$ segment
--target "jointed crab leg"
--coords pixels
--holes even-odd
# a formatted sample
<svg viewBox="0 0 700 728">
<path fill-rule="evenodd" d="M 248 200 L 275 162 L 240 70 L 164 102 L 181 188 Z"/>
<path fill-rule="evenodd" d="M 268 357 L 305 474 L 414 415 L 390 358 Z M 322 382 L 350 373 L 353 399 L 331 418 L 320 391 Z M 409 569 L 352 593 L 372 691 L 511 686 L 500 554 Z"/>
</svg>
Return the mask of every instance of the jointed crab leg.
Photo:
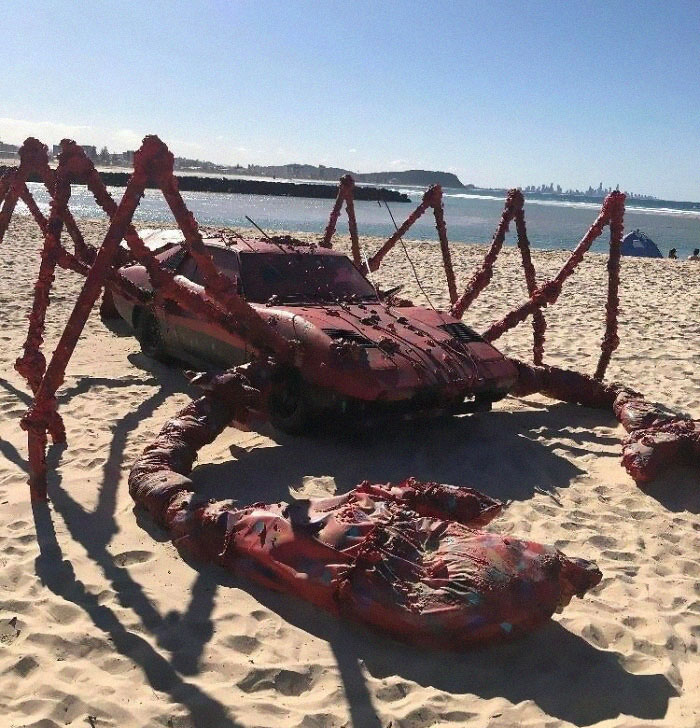
<svg viewBox="0 0 700 728">
<path fill-rule="evenodd" d="M 186 308 L 214 320 L 219 320 L 233 330 L 246 329 L 252 341 L 263 351 L 275 353 L 281 361 L 289 354 L 289 345 L 233 290 L 232 283 L 216 270 L 192 216 L 184 205 L 173 176 L 173 157 L 158 137 L 147 137 L 135 158 L 134 171 L 119 206 L 113 201 L 89 160 L 74 142 L 64 139 L 59 167 L 56 174 L 50 218 L 45 227 L 45 247 L 24 357 L 18 363 L 18 368 L 30 381 L 35 398 L 21 425 L 28 431 L 31 497 L 42 499 L 46 497 L 46 471 L 45 454 L 47 429 L 51 430 L 54 441 L 64 440 L 65 434 L 56 410 L 55 393 L 62 383 L 66 367 L 90 312 L 105 283 L 110 281 L 119 288 L 122 284 L 121 277 L 113 268 L 118 256 L 120 242 L 125 237 L 135 257 L 147 266 L 158 295 L 174 300 Z M 112 219 L 109 230 L 88 271 L 85 283 L 49 364 L 44 372 L 45 361 L 40 350 L 48 298 L 56 263 L 60 261 L 68 267 L 80 270 L 82 261 L 72 258 L 60 245 L 60 234 L 70 193 L 70 179 L 86 180 L 97 201 Z M 204 274 L 205 289 L 215 301 L 204 300 L 184 279 L 178 280 L 171 271 L 165 271 L 142 242 L 131 224 L 132 217 L 149 181 L 158 184 L 186 238 L 186 246 L 196 259 Z"/>
<path fill-rule="evenodd" d="M 118 206 L 111 197 L 90 160 L 74 142 L 64 139 L 56 172 L 48 167 L 47 147 L 29 137 L 20 151 L 21 165 L 0 177 L 0 241 L 5 232 L 18 198 L 23 200 L 44 234 L 44 247 L 23 355 L 15 366 L 28 381 L 36 398 L 21 423 L 28 432 L 32 498 L 46 497 L 45 452 L 48 431 L 55 442 L 64 441 L 65 433 L 54 398 L 89 312 L 103 287 L 129 291 L 134 298 L 157 308 L 167 299 L 186 310 L 247 337 L 264 359 L 270 356 L 282 363 L 291 361 L 295 348 L 237 293 L 231 281 L 216 269 L 195 221 L 181 197 L 173 171 L 173 156 L 157 137 L 146 137 L 135 159 L 134 173 Z M 515 219 L 529 299 L 493 325 L 483 336 L 492 341 L 533 313 L 535 365 L 542 364 L 545 324 L 542 308 L 556 301 L 567 278 L 572 274 L 605 225 L 610 225 L 610 249 L 605 333 L 595 378 L 554 367 L 533 366 L 515 361 L 520 380 L 514 392 L 521 395 L 538 392 L 566 401 L 613 410 L 630 434 L 623 445 L 624 464 L 637 481 L 649 480 L 670 458 L 700 459 L 700 424 L 679 415 L 669 415 L 645 402 L 638 394 L 617 385 L 600 383 L 613 351 L 618 345 L 617 326 L 620 255 L 625 196 L 617 191 L 606 198 L 601 213 L 554 279 L 538 287 L 530 255 L 521 192 L 511 190 L 490 248 L 479 271 L 473 277 L 458 301 L 444 218 L 441 188 L 436 185 L 425 192 L 422 202 L 368 262 L 367 269 L 376 270 L 384 256 L 428 207 L 433 207 L 453 314 L 459 317 L 488 284 L 510 222 Z M 184 246 L 204 273 L 204 289 L 161 265 L 140 238 L 130 221 L 147 185 L 159 186 L 185 238 Z M 46 313 L 56 264 L 86 276 L 85 284 L 48 366 L 41 351 Z M 84 182 L 111 220 L 109 230 L 100 250 L 86 244 L 68 208 L 71 182 Z M 348 175 L 343 180 L 321 245 L 328 248 L 342 207 L 346 203 L 355 264 L 359 264 L 360 252 L 353 202 L 353 179 Z M 116 270 L 130 258 L 145 265 L 153 287 L 152 299 Z M 52 196 L 48 221 L 42 214 L 25 184 L 30 175 L 38 175 Z M 75 242 L 75 255 L 62 248 L 61 235 L 64 225 Z M 124 237 L 131 253 L 119 248 Z"/>
<path fill-rule="evenodd" d="M 332 247 L 331 241 L 336 229 L 337 221 L 344 201 L 345 202 L 350 236 L 353 261 L 357 267 L 361 267 L 361 255 L 357 225 L 354 206 L 354 180 L 352 176 L 348 174 L 340 178 L 338 194 L 333 208 L 329 217 L 329 221 L 324 233 L 320 246 L 326 248 Z"/>
<path fill-rule="evenodd" d="M 22 175 L 18 169 L 16 170 L 11 170 L 3 176 L 3 181 L 0 185 L 0 201 L 2 201 L 2 207 L 0 210 L 0 242 L 9 224 L 22 188 L 25 182 Z"/>
<path fill-rule="evenodd" d="M 450 312 L 455 318 L 461 318 L 472 303 L 489 283 L 492 276 L 494 264 L 502 248 L 509 225 L 518 210 L 522 211 L 524 200 L 521 192 L 515 188 L 509 191 L 501 218 L 490 247 L 480 269 L 475 273 L 467 285 L 464 293 L 453 305 Z"/>
<path fill-rule="evenodd" d="M 46 146 L 36 139 L 29 136 L 19 150 L 20 165 L 16 168 L 9 171 L 0 182 L 0 201 L 3 200 L 9 186 L 14 183 L 18 196 L 26 204 L 43 233 L 46 221 L 25 185 L 30 176 L 38 176 L 53 199 L 55 195 L 56 173 L 48 166 L 48 152 Z M 75 245 L 75 253 L 80 259 L 89 260 L 94 254 L 94 249 L 86 245 L 74 219 L 69 210 L 65 208 L 63 215 L 65 226 Z M 9 215 L 0 212 L 0 243 L 7 229 L 15 203 L 10 200 Z"/>
<path fill-rule="evenodd" d="M 609 224 L 613 214 L 621 216 L 624 211 L 625 194 L 618 192 L 613 192 L 605 199 L 601 212 L 596 220 L 574 250 L 569 258 L 554 279 L 539 286 L 529 300 L 510 312 L 500 321 L 494 323 L 482 336 L 490 343 L 524 320 L 538 308 L 555 303 L 561 293 L 562 285 L 574 271 L 594 242 L 601 234 L 605 225 Z M 616 234 L 621 234 L 621 225 L 616 228 Z"/>
<path fill-rule="evenodd" d="M 240 328 L 246 329 L 249 335 L 256 344 L 285 359 L 290 355 L 290 344 L 268 324 L 234 289 L 233 282 L 217 269 L 210 254 L 205 247 L 194 216 L 186 207 L 179 192 L 176 179 L 173 174 L 174 159 L 164 143 L 156 137 L 146 137 L 144 144 L 152 144 L 154 148 L 154 155 L 159 161 L 158 176 L 154 178 L 162 191 L 164 197 L 185 237 L 186 246 L 203 274 L 205 290 L 219 305 L 225 311 L 237 320 Z"/>
<path fill-rule="evenodd" d="M 602 380 L 612 355 L 619 345 L 619 340 L 617 332 L 617 323 L 619 308 L 619 289 L 621 250 L 623 230 L 624 205 L 615 203 L 610 212 L 610 251 L 607 265 L 608 273 L 608 293 L 606 305 L 606 329 L 601 345 L 601 353 L 594 377 L 598 380 Z"/>
<path fill-rule="evenodd" d="M 30 487 L 33 499 L 46 499 L 46 466 L 45 455 L 47 426 L 56 410 L 55 393 L 63 381 L 66 367 L 93 306 L 101 291 L 119 245 L 143 193 L 147 178 L 146 165 L 148 161 L 139 155 L 138 163 L 135 155 L 135 171 L 109 227 L 106 237 L 95 258 L 80 294 L 36 393 L 34 401 L 22 420 L 22 426 L 28 433 L 30 469 Z"/>
<path fill-rule="evenodd" d="M 684 415 L 670 413 L 664 407 L 647 402 L 642 394 L 618 384 L 604 384 L 595 378 L 570 370 L 548 366 L 532 366 L 517 360 L 510 360 L 517 366 L 519 379 L 512 393 L 518 397 L 538 393 L 559 400 L 595 408 L 611 410 L 629 434 L 622 442 L 623 465 L 636 483 L 645 483 L 654 479 L 665 469 L 674 464 L 694 463 L 700 465 L 700 420 L 693 420 Z"/>
<path fill-rule="evenodd" d="M 537 287 L 535 270 L 531 258 L 529 238 L 528 240 L 523 205 L 515 210 L 514 218 L 517 234 L 517 244 L 520 251 L 527 289 L 529 297 L 533 295 Z M 541 309 L 537 309 L 533 314 L 533 361 L 535 365 L 543 365 L 544 344 L 547 322 Z"/>
</svg>

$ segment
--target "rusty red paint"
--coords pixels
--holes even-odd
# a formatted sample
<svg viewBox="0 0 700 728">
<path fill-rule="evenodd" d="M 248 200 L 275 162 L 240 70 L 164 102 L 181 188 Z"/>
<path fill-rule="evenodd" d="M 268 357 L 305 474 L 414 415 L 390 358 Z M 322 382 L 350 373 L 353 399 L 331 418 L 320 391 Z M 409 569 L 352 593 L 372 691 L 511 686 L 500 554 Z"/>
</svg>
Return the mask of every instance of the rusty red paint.
<svg viewBox="0 0 700 728">
<path fill-rule="evenodd" d="M 357 225 L 354 207 L 354 189 L 355 183 L 352 175 L 348 174 L 340 178 L 338 194 L 330 215 L 320 246 L 326 248 L 332 248 L 332 240 L 343 203 L 345 203 L 346 211 L 348 218 L 348 225 L 351 241 L 351 249 L 354 264 L 359 268 L 361 264 L 361 255 Z"/>
<path fill-rule="evenodd" d="M 437 647 L 458 648 L 518 636 L 543 624 L 556 611 L 600 582 L 601 573 L 592 563 L 568 559 L 556 549 L 476 529 L 495 518 L 503 504 L 473 489 L 407 480 L 397 485 L 363 483 L 345 495 L 316 500 L 238 508 L 232 500 L 201 500 L 189 476 L 199 450 L 216 438 L 232 419 L 245 420 L 249 406 L 259 408 L 259 391 L 243 373 L 258 379 L 261 372 L 243 368 L 207 382 L 209 391 L 167 422 L 133 467 L 129 477 L 130 496 L 169 532 L 174 544 L 202 560 L 211 561 L 269 587 L 291 593 L 333 613 L 357 620 L 406 640 Z"/>
<path fill-rule="evenodd" d="M 613 353 L 619 345 L 618 328 L 620 268 L 622 239 L 624 230 L 624 195 L 620 195 L 621 199 L 612 209 L 610 213 L 610 249 L 607 267 L 608 271 L 608 292 L 606 306 L 606 325 L 604 337 L 601 346 L 601 353 L 594 377 L 598 380 L 602 380 Z"/>
<path fill-rule="evenodd" d="M 527 233 L 524 211 L 524 207 L 515 210 L 514 218 L 517 234 L 517 244 L 520 251 L 528 295 L 532 296 L 535 292 L 537 287 L 536 280 L 536 275 L 530 252 L 530 245 Z M 538 309 L 533 312 L 533 363 L 539 366 L 543 365 L 544 346 L 546 327 L 546 321 L 542 309 Z"/>
<path fill-rule="evenodd" d="M 472 277 L 466 287 L 464 294 L 452 305 L 451 314 L 460 319 L 472 303 L 490 282 L 493 274 L 494 265 L 503 245 L 510 223 L 518 210 L 522 210 L 523 204 L 523 195 L 518 189 L 511 189 L 508 194 L 502 215 L 488 251 L 480 268 Z"/>
<path fill-rule="evenodd" d="M 295 356 L 295 347 L 277 333 L 274 316 L 262 316 L 236 292 L 230 280 L 217 271 L 195 221 L 182 200 L 173 173 L 173 156 L 157 137 L 146 137 L 135 159 L 135 168 L 119 206 L 110 196 L 93 165 L 74 141 L 63 140 L 57 170 L 49 169 L 46 147 L 32 137 L 22 146 L 20 166 L 0 177 L 0 241 L 5 233 L 17 200 L 22 198 L 43 234 L 44 245 L 24 353 L 15 366 L 28 381 L 36 398 L 21 423 L 28 432 L 32 498 L 45 498 L 47 432 L 55 442 L 64 440 L 65 432 L 56 408 L 56 393 L 87 317 L 103 287 L 137 296 L 143 292 L 116 269 L 130 259 L 145 265 L 155 292 L 154 307 L 171 300 L 194 314 L 229 331 L 244 333 L 255 345 L 263 362 L 270 356 L 283 363 Z M 427 190 L 420 205 L 369 261 L 368 270 L 375 270 L 395 243 L 429 207 L 433 208 L 453 313 L 461 315 L 488 285 L 510 221 L 515 221 L 529 299 L 488 329 L 484 338 L 493 340 L 532 314 L 534 335 L 533 356 L 536 367 L 514 361 L 518 376 L 515 394 L 538 393 L 587 406 L 613 408 L 629 433 L 623 447 L 625 465 L 638 482 L 648 480 L 674 457 L 698 461 L 699 424 L 681 416 L 669 416 L 645 403 L 641 395 L 601 381 L 613 351 L 618 346 L 617 323 L 619 300 L 620 245 L 623 227 L 624 195 L 616 192 L 607 197 L 600 215 L 554 279 L 538 287 L 527 235 L 521 191 L 510 190 L 501 219 L 483 264 L 470 281 L 459 300 L 448 246 L 441 187 L 435 186 Z M 541 307 L 555 303 L 565 282 L 607 224 L 611 228 L 605 334 L 595 378 L 554 367 L 541 367 L 546 322 Z M 185 246 L 204 273 L 205 298 L 197 288 L 158 263 L 130 222 L 145 188 L 151 182 L 159 186 L 185 238 Z M 48 367 L 41 351 L 46 313 L 56 265 L 86 275 L 85 283 Z M 68 207 L 71 181 L 85 183 L 112 222 L 99 250 L 86 245 Z M 353 201 L 353 179 L 349 175 L 343 179 L 320 247 L 329 247 L 344 202 L 348 216 L 354 263 L 362 269 Z M 396 327 L 406 327 L 402 315 L 386 321 L 375 313 L 367 315 L 368 336 L 383 352 L 393 341 Z M 418 376 L 427 380 L 443 357 L 446 366 L 457 366 L 442 343 L 420 339 L 427 360 L 411 362 Z M 45 219 L 25 185 L 29 174 L 38 174 L 51 195 L 50 217 Z M 64 225 L 74 242 L 75 253 L 68 252 L 59 242 Z M 323 364 L 307 358 L 303 365 L 323 370 Z M 402 333 L 411 340 L 419 336 L 409 328 Z M 118 246 L 122 238 L 127 240 L 129 252 Z M 295 244 L 284 237 L 273 244 Z"/>
<path fill-rule="evenodd" d="M 576 247 L 569 258 L 554 278 L 538 287 L 529 300 L 510 312 L 501 320 L 493 324 L 483 335 L 487 341 L 493 341 L 515 326 L 523 321 L 536 310 L 544 306 L 553 305 L 557 300 L 561 292 L 563 284 L 581 262 L 585 254 L 590 248 L 594 241 L 601 235 L 604 228 L 609 223 L 613 213 L 623 212 L 625 196 L 619 192 L 612 192 L 605 200 L 600 214 Z"/>
<path fill-rule="evenodd" d="M 252 339 L 282 359 L 289 354 L 287 343 L 232 290 L 230 281 L 216 271 L 209 255 L 205 250 L 196 223 L 181 199 L 173 173 L 173 157 L 158 137 L 147 137 L 135 158 L 135 168 L 120 204 L 116 205 L 99 178 L 92 163 L 74 141 L 64 140 L 57 170 L 51 178 L 47 172 L 46 148 L 28 140 L 23 147 L 26 153 L 21 166 L 3 184 L 7 189 L 3 206 L 2 231 L 6 229 L 17 198 L 26 190 L 25 181 L 31 171 L 43 171 L 51 194 L 51 212 L 47 222 L 30 202 L 30 210 L 44 233 L 44 247 L 39 277 L 37 281 L 24 355 L 16 362 L 16 368 L 29 382 L 36 397 L 21 422 L 29 438 L 30 483 L 33 499 L 46 498 L 46 473 L 45 452 L 47 431 L 51 432 L 53 441 L 64 441 L 65 431 L 56 409 L 55 393 L 63 381 L 66 367 L 89 314 L 106 282 L 129 287 L 129 282 L 120 280 L 113 267 L 120 262 L 119 244 L 125 236 L 136 257 L 149 263 L 151 272 L 166 289 L 163 293 L 206 317 L 223 319 L 230 325 L 248 327 Z M 146 184 L 151 181 L 158 183 L 186 239 L 186 243 L 204 271 L 205 288 L 219 306 L 193 295 L 168 272 L 160 271 L 154 257 L 145 247 L 131 224 L 131 220 L 143 194 Z M 111 223 L 101 248 L 93 254 L 79 244 L 83 236 L 76 236 L 76 255 L 72 256 L 59 243 L 65 219 L 71 219 L 68 209 L 71 180 L 86 183 L 100 205 L 110 217 Z M 48 366 L 41 350 L 46 312 L 56 264 L 60 261 L 67 267 L 86 274 L 86 281 Z M 90 268 L 83 267 L 87 258 L 92 258 Z"/>
</svg>

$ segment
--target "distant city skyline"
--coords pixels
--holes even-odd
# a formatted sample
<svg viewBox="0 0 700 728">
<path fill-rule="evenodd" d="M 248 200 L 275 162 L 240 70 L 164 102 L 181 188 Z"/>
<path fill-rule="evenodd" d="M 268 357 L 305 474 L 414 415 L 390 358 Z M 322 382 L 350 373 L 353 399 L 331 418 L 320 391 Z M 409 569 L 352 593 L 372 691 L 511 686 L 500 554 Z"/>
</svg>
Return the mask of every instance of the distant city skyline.
<svg viewBox="0 0 700 728">
<path fill-rule="evenodd" d="M 538 179 L 557 180 L 565 188 L 581 189 L 600 179 L 665 199 L 700 200 L 700 98 L 699 69 L 700 3 L 690 1 L 554 2 L 416 2 L 294 3 L 210 0 L 176 5 L 159 0 L 137 6 L 123 0 L 61 2 L 57 0 L 31 0 L 4 6 L 5 56 L 13 61 L 0 79 L 0 139 L 17 144 L 30 134 L 52 145 L 65 136 L 87 144 L 127 150 L 138 148 L 145 133 L 157 133 L 178 156 L 213 160 L 225 164 L 281 164 L 296 160 L 363 171 L 417 168 L 443 170 L 490 188 L 523 187 Z"/>
</svg>

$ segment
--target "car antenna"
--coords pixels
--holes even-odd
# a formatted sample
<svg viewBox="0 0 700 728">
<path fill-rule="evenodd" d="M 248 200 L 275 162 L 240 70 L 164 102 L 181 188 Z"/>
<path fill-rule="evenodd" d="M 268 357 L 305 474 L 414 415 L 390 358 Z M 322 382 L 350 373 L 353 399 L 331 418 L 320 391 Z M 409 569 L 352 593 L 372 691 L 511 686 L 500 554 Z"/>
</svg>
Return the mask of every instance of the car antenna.
<svg viewBox="0 0 700 728">
<path fill-rule="evenodd" d="M 378 287 L 374 280 L 370 269 L 369 262 L 366 252 L 363 245 L 361 253 L 367 274 L 367 278 L 372 286 L 375 294 L 379 303 L 383 302 L 382 301 Z"/>
<path fill-rule="evenodd" d="M 246 214 L 245 217 L 266 239 L 271 240 L 272 240 L 268 234 L 256 223 L 248 216 Z"/>
<path fill-rule="evenodd" d="M 272 238 L 256 223 L 252 220 L 249 216 L 245 215 L 246 218 L 257 230 L 261 232 L 263 236 L 273 244 L 280 248 L 283 252 L 287 253 L 283 246 L 277 241 Z"/>
<path fill-rule="evenodd" d="M 436 311 L 434 306 L 420 281 L 417 271 L 414 264 L 409 256 L 408 252 L 402 237 L 399 237 L 399 241 L 401 245 L 407 260 L 409 263 L 412 269 L 414 277 L 419 288 L 423 294 L 431 308 Z M 399 229 L 392 213 L 385 198 L 383 200 L 384 204 L 389 214 L 396 231 L 397 233 Z M 381 204 L 378 199 L 378 204 Z"/>
</svg>

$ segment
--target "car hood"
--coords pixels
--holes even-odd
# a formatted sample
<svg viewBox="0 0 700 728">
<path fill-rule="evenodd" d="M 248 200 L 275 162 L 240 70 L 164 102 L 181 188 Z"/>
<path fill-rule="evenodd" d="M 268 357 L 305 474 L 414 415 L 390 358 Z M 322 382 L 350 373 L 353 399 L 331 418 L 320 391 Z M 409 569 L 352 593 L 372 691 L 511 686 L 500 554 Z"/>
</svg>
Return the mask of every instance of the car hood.
<svg viewBox="0 0 700 728">
<path fill-rule="evenodd" d="M 375 304 L 261 307 L 260 313 L 287 339 L 300 342 L 298 366 L 304 377 L 313 382 L 361 399 L 400 399 L 410 396 L 419 388 L 440 388 L 452 391 L 455 395 L 461 392 L 474 393 L 496 388 L 505 391 L 515 380 L 516 370 L 498 351 L 457 320 L 445 313 L 419 307 L 391 307 Z"/>
</svg>

